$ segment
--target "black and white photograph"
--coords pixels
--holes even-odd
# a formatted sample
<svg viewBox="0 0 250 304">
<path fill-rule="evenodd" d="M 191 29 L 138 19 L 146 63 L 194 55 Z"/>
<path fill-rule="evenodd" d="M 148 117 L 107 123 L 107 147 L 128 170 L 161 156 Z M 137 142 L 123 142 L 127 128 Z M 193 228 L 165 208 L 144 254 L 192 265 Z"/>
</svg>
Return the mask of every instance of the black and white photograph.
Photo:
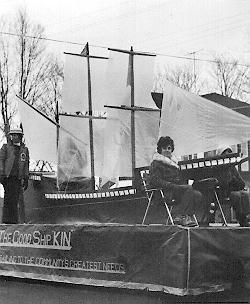
<svg viewBox="0 0 250 304">
<path fill-rule="evenodd" d="M 250 303 L 250 0 L 0 0 L 0 304 L 131 304 Z"/>
</svg>

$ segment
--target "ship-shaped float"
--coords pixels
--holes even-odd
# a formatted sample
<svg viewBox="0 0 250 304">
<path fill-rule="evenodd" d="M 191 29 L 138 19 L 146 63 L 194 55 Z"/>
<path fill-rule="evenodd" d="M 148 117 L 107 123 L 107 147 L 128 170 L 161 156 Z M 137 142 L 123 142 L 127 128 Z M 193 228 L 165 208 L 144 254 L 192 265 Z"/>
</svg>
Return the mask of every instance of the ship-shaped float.
<svg viewBox="0 0 250 304">
<path fill-rule="evenodd" d="M 249 228 L 241 228 L 236 225 L 232 226 L 195 227 L 191 228 L 167 224 L 166 210 L 159 203 L 152 207 L 143 226 L 142 221 L 148 203 L 148 199 L 141 182 L 139 170 L 149 166 L 155 149 L 158 137 L 162 135 L 170 135 L 175 141 L 177 156 L 196 154 L 201 158 L 203 152 L 216 149 L 219 144 L 237 144 L 250 139 L 250 119 L 240 114 L 178 88 L 166 81 L 161 110 L 157 107 L 152 95 L 155 55 L 131 50 L 109 49 L 108 56 L 92 56 L 87 45 L 81 54 L 65 53 L 65 73 L 62 108 L 58 121 L 52 120 L 19 98 L 19 109 L 26 142 L 32 158 L 45 164 L 44 160 L 57 165 L 56 173 L 33 171 L 30 175 L 29 189 L 25 193 L 26 225 L 2 225 L 0 239 L 0 274 L 11 276 L 95 286 L 97 291 L 99 287 L 109 287 L 116 292 L 122 289 L 136 290 L 153 303 L 159 297 L 164 297 L 169 294 L 181 296 L 221 291 L 230 288 L 238 273 L 234 265 L 239 265 L 244 273 L 244 286 L 250 284 L 250 253 Z M 214 165 L 213 160 L 202 159 L 186 165 L 187 170 Z M 215 165 L 221 165 L 217 157 Z M 123 180 L 129 185 L 121 186 Z"/>
</svg>

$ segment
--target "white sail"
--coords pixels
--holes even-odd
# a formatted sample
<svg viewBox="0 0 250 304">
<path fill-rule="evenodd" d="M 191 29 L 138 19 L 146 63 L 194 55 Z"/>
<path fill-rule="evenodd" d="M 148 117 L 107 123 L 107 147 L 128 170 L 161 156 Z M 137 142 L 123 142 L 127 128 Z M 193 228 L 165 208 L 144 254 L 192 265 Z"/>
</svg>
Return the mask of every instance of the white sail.
<svg viewBox="0 0 250 304">
<path fill-rule="evenodd" d="M 73 55 L 69 55 L 65 54 L 64 81 L 63 88 L 62 107 L 64 112 L 70 113 L 74 113 L 78 111 L 83 113 L 88 110 L 88 105 L 89 101 L 88 96 L 88 73 L 87 58 L 85 57 Z M 107 60 L 105 59 L 94 58 L 90 58 L 91 82 L 92 105 L 93 111 L 103 111 L 104 100 L 103 99 L 104 94 L 103 93 L 104 88 L 103 87 L 106 74 L 106 70 Z"/>
<path fill-rule="evenodd" d="M 91 159 L 90 142 L 89 117 L 78 117 L 68 116 L 60 115 L 60 127 L 58 162 L 58 179 L 60 183 L 66 181 L 73 180 L 81 176 L 87 177 L 91 177 Z M 84 114 L 89 111 L 88 78 L 88 71 L 87 58 L 82 56 L 66 55 L 65 68 L 65 76 L 63 90 L 63 98 L 62 103 L 63 111 L 69 113 L 74 113 L 78 111 Z M 98 112 L 104 113 L 104 103 L 105 89 L 104 85 L 106 74 L 107 59 L 97 58 L 90 58 L 90 64 L 91 94 L 93 116 Z M 102 166 L 103 156 L 103 132 L 105 121 L 104 119 L 92 119 L 93 129 L 93 144 L 94 148 L 92 152 L 94 156 L 94 163 L 95 175 L 99 177 Z"/>
<path fill-rule="evenodd" d="M 131 111 L 118 109 L 108 108 L 107 113 L 107 120 L 104 135 L 104 163 L 103 174 L 104 180 L 107 178 L 114 178 L 120 176 L 132 177 L 131 150 Z M 131 77 L 131 66 L 129 58 L 129 54 L 112 51 L 110 51 L 107 79 L 107 87 L 106 94 L 107 105 L 116 106 L 124 105 L 131 106 L 131 89 L 130 85 Z M 135 111 L 135 149 L 136 155 L 135 157 L 136 167 L 149 165 L 155 146 L 159 129 L 159 112 L 141 111 Z M 155 57 L 134 55 L 134 86 L 135 106 L 148 107 L 156 110 L 156 106 L 151 97 L 151 91 L 153 83 L 153 73 Z"/>
<path fill-rule="evenodd" d="M 88 120 L 73 117 L 60 115 L 60 130 L 59 135 L 58 158 L 58 179 L 59 183 L 66 182 L 85 176 L 89 176 L 90 167 L 89 148 Z"/>
<path fill-rule="evenodd" d="M 58 177 L 59 183 L 72 181 L 82 177 L 91 177 L 90 145 L 89 119 L 85 118 L 72 116 L 60 115 L 59 147 L 58 152 Z M 93 140 L 94 146 L 94 163 L 96 176 L 99 176 L 102 167 L 103 153 L 103 125 L 106 121 L 102 119 L 93 119 L 94 136 Z"/>
<path fill-rule="evenodd" d="M 181 156 L 191 154 L 218 149 L 217 148 L 222 145 L 231 145 L 245 142 L 250 139 L 250 118 L 222 106 L 216 103 L 186 91 L 173 85 L 167 81 L 164 91 L 159 136 L 168 136 L 172 137 L 175 143 L 175 152 L 177 156 Z"/>
<path fill-rule="evenodd" d="M 151 108 L 156 109 L 158 109 L 153 100 L 151 96 L 151 93 L 153 85 L 154 74 L 155 56 L 150 56 L 136 55 L 138 56 L 134 56 L 134 71 L 135 101 L 135 105 L 138 106 Z"/>
<path fill-rule="evenodd" d="M 18 98 L 18 107 L 20 116 L 20 120 L 22 124 L 24 132 L 24 137 L 26 144 L 29 149 L 30 154 L 30 158 L 37 161 L 42 160 L 47 161 L 55 165 L 57 162 L 57 155 L 56 138 L 57 128 L 55 124 L 46 118 L 37 111 L 22 100 Z"/>
<path fill-rule="evenodd" d="M 86 57 L 82 57 L 70 55 L 65 55 L 64 74 L 63 92 L 62 99 L 62 105 L 63 111 L 69 113 L 73 113 L 77 111 L 83 111 L 87 109 L 88 101 L 88 94 L 87 71 L 87 61 Z"/>
<path fill-rule="evenodd" d="M 115 51 L 110 51 L 106 75 L 105 89 L 106 88 L 104 101 L 106 105 L 118 106 L 124 105 L 131 106 L 131 63 L 129 58 L 129 54 Z M 134 64 L 133 62 L 134 70 L 134 92 L 135 106 L 147 107 L 157 109 L 156 105 L 151 97 L 151 92 L 153 84 L 155 56 L 134 55 Z"/>
<path fill-rule="evenodd" d="M 92 102 L 92 106 L 94 114 L 97 112 L 103 112 L 105 111 L 104 106 L 106 103 L 105 94 L 106 96 L 106 89 L 105 85 L 106 79 L 106 73 L 107 69 L 108 61 L 107 59 L 90 58 L 91 76 L 91 86 Z"/>
</svg>

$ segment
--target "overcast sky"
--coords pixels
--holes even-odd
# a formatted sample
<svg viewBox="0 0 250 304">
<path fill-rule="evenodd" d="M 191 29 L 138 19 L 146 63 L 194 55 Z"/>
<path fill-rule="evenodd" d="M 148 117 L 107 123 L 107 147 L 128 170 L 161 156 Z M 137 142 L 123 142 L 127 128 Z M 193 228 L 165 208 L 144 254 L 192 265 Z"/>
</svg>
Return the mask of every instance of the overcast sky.
<svg viewBox="0 0 250 304">
<path fill-rule="evenodd" d="M 64 51 L 80 52 L 87 41 L 92 45 L 97 46 L 98 55 L 106 55 L 106 47 L 129 49 L 133 45 L 134 50 L 150 52 L 165 55 L 189 57 L 193 58 L 192 52 L 196 52 L 194 57 L 202 59 L 212 59 L 213 54 L 223 54 L 229 58 L 234 57 L 244 64 L 250 64 L 250 0 L 105 0 L 0 0 L 0 14 L 12 17 L 20 6 L 26 7 L 31 20 L 44 26 L 47 38 L 82 43 L 83 45 L 78 45 L 63 43 L 49 42 L 48 46 L 52 52 L 62 55 Z M 191 60 L 173 58 L 166 56 L 158 56 L 156 69 L 173 64 L 194 64 Z M 203 72 L 208 73 L 209 69 L 208 64 L 201 62 L 196 62 L 196 69 Z"/>
<path fill-rule="evenodd" d="M 87 41 L 91 44 L 121 48 L 129 48 L 132 44 L 135 49 L 160 53 L 184 55 L 191 52 L 198 51 L 196 56 L 205 56 L 209 51 L 224 52 L 240 55 L 243 60 L 247 60 L 250 52 L 250 1 L 246 0 L 119 0 L 66 0 L 0 0 L 0 11 L 2 15 L 13 14 L 19 6 L 26 6 L 31 19 L 42 24 L 46 30 L 47 37 L 57 39 L 83 43 Z M 69 46 L 57 44 L 58 49 L 62 51 Z M 76 49 L 80 47 L 71 46 Z"/>
</svg>

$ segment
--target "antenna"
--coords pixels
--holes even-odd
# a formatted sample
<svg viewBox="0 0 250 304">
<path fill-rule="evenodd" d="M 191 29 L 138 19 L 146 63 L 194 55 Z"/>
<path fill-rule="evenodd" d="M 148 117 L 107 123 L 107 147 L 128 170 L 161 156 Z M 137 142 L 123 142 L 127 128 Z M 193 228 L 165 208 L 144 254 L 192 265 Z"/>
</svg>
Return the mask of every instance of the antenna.
<svg viewBox="0 0 250 304">
<path fill-rule="evenodd" d="M 194 82 L 195 94 L 196 92 L 196 53 L 197 53 L 203 50 L 204 49 L 202 49 L 188 53 L 189 55 L 193 55 L 193 74 Z"/>
</svg>

